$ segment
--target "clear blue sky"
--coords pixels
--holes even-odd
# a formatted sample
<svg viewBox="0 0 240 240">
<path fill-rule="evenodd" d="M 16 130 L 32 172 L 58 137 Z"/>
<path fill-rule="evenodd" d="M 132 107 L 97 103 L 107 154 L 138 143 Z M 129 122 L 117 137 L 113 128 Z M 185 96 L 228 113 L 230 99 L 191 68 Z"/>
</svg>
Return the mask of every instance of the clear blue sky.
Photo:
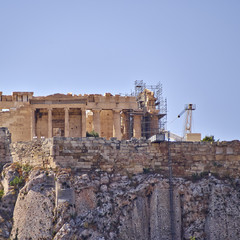
<svg viewBox="0 0 240 240">
<path fill-rule="evenodd" d="M 240 89 L 240 0 L 218 0 L 121 0 L 51 0 L 31 1 L 23 0 L 19 1 L 0 1 L 0 90 L 5 94 L 9 94 L 13 91 L 34 91 L 35 95 L 46 95 L 54 93 L 65 93 L 70 92 L 78 94 L 89 93 L 129 93 L 134 87 L 134 79 L 143 80 L 148 84 L 156 84 L 160 81 L 163 85 L 164 96 L 168 101 L 168 129 L 177 134 L 182 134 L 184 117 L 173 121 L 183 108 L 185 103 L 196 103 L 197 109 L 193 115 L 193 132 L 202 132 L 202 135 L 214 135 L 216 139 L 225 140 L 239 139 L 240 131 L 239 93 Z"/>
</svg>

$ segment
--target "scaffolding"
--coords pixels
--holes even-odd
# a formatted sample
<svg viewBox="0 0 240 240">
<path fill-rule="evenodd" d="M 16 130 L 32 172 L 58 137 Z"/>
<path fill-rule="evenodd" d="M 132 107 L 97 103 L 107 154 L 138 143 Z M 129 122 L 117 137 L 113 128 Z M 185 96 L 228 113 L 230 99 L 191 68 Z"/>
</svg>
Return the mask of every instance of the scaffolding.
<svg viewBox="0 0 240 240">
<path fill-rule="evenodd" d="M 139 108 L 143 110 L 142 120 L 142 124 L 141 128 L 142 132 L 142 137 L 150 138 L 153 134 L 154 135 L 163 131 L 165 131 L 166 127 L 167 117 L 167 101 L 166 97 L 164 100 L 163 95 L 162 85 L 159 81 L 159 83 L 155 85 L 147 85 L 142 81 L 144 80 L 136 80 L 135 83 L 135 96 L 137 100 Z M 152 111 L 152 113 L 148 111 L 148 106 L 146 105 L 147 101 L 147 90 L 151 91 L 153 94 L 155 99 L 154 104 L 155 105 L 151 107 L 157 111 Z M 157 123 L 158 124 L 154 124 L 154 118 Z"/>
<path fill-rule="evenodd" d="M 167 118 L 167 99 L 163 97 L 163 90 L 162 85 L 159 81 L 157 85 L 148 85 L 142 80 L 135 80 L 134 84 L 135 86 L 134 90 L 129 94 L 123 94 L 119 93 L 119 95 L 124 96 L 131 96 L 136 98 L 139 110 L 140 111 L 135 111 L 131 109 L 123 109 L 122 113 L 121 128 L 123 139 L 129 139 L 134 136 L 133 130 L 134 126 L 134 116 L 139 115 L 141 116 L 141 137 L 150 138 L 150 137 L 159 133 L 165 132 L 166 128 Z M 151 96 L 151 103 L 149 103 L 148 94 L 152 95 Z"/>
</svg>

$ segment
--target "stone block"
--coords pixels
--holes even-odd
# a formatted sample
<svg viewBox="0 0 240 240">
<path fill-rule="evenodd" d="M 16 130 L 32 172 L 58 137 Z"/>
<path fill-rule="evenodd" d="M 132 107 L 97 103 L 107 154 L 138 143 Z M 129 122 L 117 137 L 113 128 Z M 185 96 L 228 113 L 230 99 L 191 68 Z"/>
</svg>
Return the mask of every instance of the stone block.
<svg viewBox="0 0 240 240">
<path fill-rule="evenodd" d="M 223 148 L 221 147 L 216 147 L 216 155 L 221 154 L 223 154 Z"/>
<path fill-rule="evenodd" d="M 233 148 L 229 147 L 227 147 L 226 152 L 226 154 L 234 154 Z"/>
<path fill-rule="evenodd" d="M 216 161 L 221 161 L 226 160 L 226 156 L 224 155 L 216 155 Z"/>
<path fill-rule="evenodd" d="M 229 162 L 229 161 L 234 162 L 240 162 L 240 155 L 235 156 L 237 155 L 227 155 L 226 157 L 226 161 Z"/>
<path fill-rule="evenodd" d="M 65 157 L 63 156 L 56 156 L 55 159 L 55 161 L 60 162 L 65 160 Z"/>
</svg>

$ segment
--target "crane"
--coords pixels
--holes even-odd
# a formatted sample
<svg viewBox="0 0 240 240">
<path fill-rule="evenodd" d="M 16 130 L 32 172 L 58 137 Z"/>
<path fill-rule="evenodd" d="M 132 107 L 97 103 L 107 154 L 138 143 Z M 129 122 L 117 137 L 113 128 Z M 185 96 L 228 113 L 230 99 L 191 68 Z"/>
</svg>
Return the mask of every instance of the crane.
<svg viewBox="0 0 240 240">
<path fill-rule="evenodd" d="M 184 136 L 182 137 L 185 137 L 187 133 L 192 133 L 192 111 L 196 109 L 196 105 L 194 104 L 186 104 L 184 109 L 178 116 L 179 119 L 186 111 L 186 115 L 184 129 Z"/>
</svg>

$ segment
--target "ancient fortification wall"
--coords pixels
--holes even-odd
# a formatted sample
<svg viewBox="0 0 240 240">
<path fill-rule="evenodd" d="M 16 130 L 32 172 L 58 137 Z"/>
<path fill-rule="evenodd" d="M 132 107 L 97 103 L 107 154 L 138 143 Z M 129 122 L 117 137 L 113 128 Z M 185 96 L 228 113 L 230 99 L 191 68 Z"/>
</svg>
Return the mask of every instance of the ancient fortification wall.
<svg viewBox="0 0 240 240">
<path fill-rule="evenodd" d="M 37 140 L 26 142 L 13 142 L 11 145 L 11 155 L 14 163 L 15 162 L 19 162 L 22 164 L 29 164 L 33 166 L 44 167 L 49 167 L 53 165 L 52 159 L 53 159 L 51 155 L 50 156 L 50 151 L 52 147 L 53 143 L 53 139 L 43 139 L 41 140 Z"/>
<path fill-rule="evenodd" d="M 81 171 L 88 171 L 95 170 L 100 171 L 117 172 L 125 174 L 133 174 L 151 171 L 155 171 L 161 173 L 168 173 L 168 161 L 170 156 L 172 160 L 173 176 L 191 176 L 195 174 L 206 174 L 210 172 L 218 175 L 224 177 L 230 176 L 235 177 L 239 176 L 240 162 L 240 141 L 212 143 L 202 142 L 172 142 L 150 143 L 149 141 L 143 140 L 119 141 L 114 139 L 110 140 L 106 140 L 102 138 L 73 138 L 55 137 L 51 139 L 36 140 L 31 142 L 18 142 L 11 145 L 13 161 L 24 163 L 28 163 L 36 166 L 51 167 L 53 168 L 58 167 L 70 168 Z"/>
<path fill-rule="evenodd" d="M 6 163 L 11 162 L 11 155 L 10 150 L 11 136 L 7 128 L 0 128 L 0 167 L 1 167 Z"/>
</svg>

